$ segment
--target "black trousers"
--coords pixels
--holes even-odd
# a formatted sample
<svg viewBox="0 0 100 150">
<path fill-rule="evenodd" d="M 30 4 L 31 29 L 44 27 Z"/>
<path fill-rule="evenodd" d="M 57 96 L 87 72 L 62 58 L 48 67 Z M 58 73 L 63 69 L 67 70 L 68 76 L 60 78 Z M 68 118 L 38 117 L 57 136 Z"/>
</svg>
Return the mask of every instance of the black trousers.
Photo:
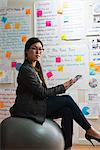
<svg viewBox="0 0 100 150">
<path fill-rule="evenodd" d="M 72 146 L 72 142 L 73 126 L 73 120 L 75 120 L 83 129 L 87 131 L 91 126 L 87 120 L 84 116 L 80 109 L 73 99 L 72 100 L 71 96 L 67 95 L 64 95 L 60 96 L 52 96 L 47 99 L 47 112 L 46 117 L 50 119 L 56 119 L 61 118 L 61 128 L 64 136 L 65 144 L 65 148 L 70 147 Z"/>
</svg>

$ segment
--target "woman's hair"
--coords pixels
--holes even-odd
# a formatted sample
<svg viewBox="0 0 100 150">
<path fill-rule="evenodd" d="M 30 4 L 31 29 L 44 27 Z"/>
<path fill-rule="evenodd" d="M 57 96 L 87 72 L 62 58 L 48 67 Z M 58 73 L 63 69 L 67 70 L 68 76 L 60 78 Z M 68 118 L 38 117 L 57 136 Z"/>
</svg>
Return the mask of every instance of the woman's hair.
<svg viewBox="0 0 100 150">
<path fill-rule="evenodd" d="M 43 44 L 42 41 L 35 37 L 33 37 L 29 39 L 28 40 L 25 45 L 24 54 L 26 60 L 27 56 L 27 53 L 26 52 L 28 51 L 32 44 L 34 44 L 38 42 L 40 42 L 43 48 Z"/>
<path fill-rule="evenodd" d="M 25 59 L 27 59 L 27 52 L 31 46 L 31 45 L 35 43 L 40 42 L 43 48 L 43 44 L 42 41 L 35 37 L 33 37 L 29 39 L 28 40 L 25 45 L 24 56 L 25 54 Z M 47 87 L 45 81 L 44 76 L 43 78 L 43 73 L 41 65 L 39 61 L 37 61 L 36 64 L 35 69 L 37 72 L 39 76 L 42 81 L 43 86 L 46 87 Z"/>
</svg>

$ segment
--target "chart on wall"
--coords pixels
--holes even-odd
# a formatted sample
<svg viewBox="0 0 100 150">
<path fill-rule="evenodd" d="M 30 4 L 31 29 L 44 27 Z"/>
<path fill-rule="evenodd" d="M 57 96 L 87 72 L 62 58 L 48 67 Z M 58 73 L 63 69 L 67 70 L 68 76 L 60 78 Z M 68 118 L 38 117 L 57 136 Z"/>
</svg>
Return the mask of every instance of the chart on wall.
<svg viewBox="0 0 100 150">
<path fill-rule="evenodd" d="M 100 35 L 100 0 L 92 0 L 91 2 L 90 0 L 88 15 L 87 13 L 88 18 L 88 22 L 87 35 L 91 36 L 94 35 Z"/>
<path fill-rule="evenodd" d="M 88 72 L 89 74 L 88 67 L 88 50 L 87 45 L 86 45 L 80 41 L 68 41 L 66 45 L 53 46 L 45 47 L 45 50 L 42 58 L 42 62 L 44 74 L 46 80 L 48 84 L 48 86 L 53 86 L 64 82 L 65 81 L 75 77 L 78 74 L 82 75 L 82 78 L 73 85 L 73 87 L 81 88 L 83 89 L 87 87 L 88 85 Z"/>
<path fill-rule="evenodd" d="M 41 39 L 44 43 L 46 45 L 58 45 L 59 43 L 60 42 L 64 40 L 76 39 L 80 39 L 85 36 L 85 24 L 86 14 L 85 16 L 86 11 L 85 7 L 86 5 L 85 1 L 79 0 L 74 1 L 72 0 L 58 0 L 60 1 L 52 0 L 43 0 L 45 1 L 40 0 L 36 0 L 35 2 L 34 0 L 34 16 L 35 20 L 34 24 L 35 28 L 35 35 Z"/>
<path fill-rule="evenodd" d="M 22 7 L 24 8 L 7 8 L 7 14 L 4 15 L 0 14 L 0 50 L 1 50 L 5 53 L 9 53 L 9 58 L 14 57 L 19 57 L 23 56 L 24 46 L 26 41 L 31 34 L 31 25 L 30 27 L 31 21 L 31 8 L 26 8 Z"/>
<path fill-rule="evenodd" d="M 93 37 L 89 37 L 87 38 L 89 49 L 89 88 L 92 89 L 100 90 L 100 36 L 91 36 Z"/>
<path fill-rule="evenodd" d="M 31 26 L 30 26 L 32 18 L 31 20 L 32 11 L 31 8 L 27 7 L 28 8 L 24 7 L 26 8 L 22 7 L 24 8 L 7 8 L 6 13 L 7 11 L 7 13 L 3 15 L 3 10 L 0 10 L 0 83 L 14 83 L 14 72 L 13 70 L 16 66 L 16 59 L 19 58 L 23 58 L 24 56 L 24 49 L 25 43 L 27 40 L 31 35 Z"/>
</svg>

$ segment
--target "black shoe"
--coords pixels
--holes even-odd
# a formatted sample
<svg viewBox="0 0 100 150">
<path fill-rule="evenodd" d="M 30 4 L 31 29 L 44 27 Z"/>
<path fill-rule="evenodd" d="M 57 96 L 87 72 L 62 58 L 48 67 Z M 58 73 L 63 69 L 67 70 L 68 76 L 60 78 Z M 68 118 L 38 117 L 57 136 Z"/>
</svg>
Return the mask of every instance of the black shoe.
<svg viewBox="0 0 100 150">
<path fill-rule="evenodd" d="M 97 138 L 87 134 L 86 132 L 85 137 L 89 142 L 90 140 L 90 143 L 94 146 L 95 146 L 92 141 L 92 139 L 98 141 L 100 144 L 100 139 Z"/>
<path fill-rule="evenodd" d="M 71 150 L 71 147 L 67 147 L 69 148 L 65 148 L 64 150 Z"/>
</svg>

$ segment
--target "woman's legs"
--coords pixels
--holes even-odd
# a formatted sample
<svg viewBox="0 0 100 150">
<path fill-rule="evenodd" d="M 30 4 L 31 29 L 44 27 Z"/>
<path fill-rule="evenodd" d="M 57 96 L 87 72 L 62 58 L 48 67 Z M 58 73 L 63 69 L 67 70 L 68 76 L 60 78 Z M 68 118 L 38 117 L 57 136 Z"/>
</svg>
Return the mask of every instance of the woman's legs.
<svg viewBox="0 0 100 150">
<path fill-rule="evenodd" d="M 65 147 L 71 147 L 72 145 L 72 140 L 73 124 L 73 119 L 84 129 L 87 131 L 91 126 L 86 119 L 82 113 L 80 109 L 74 101 L 69 95 L 65 95 L 63 96 L 53 96 L 48 98 L 47 101 L 47 118 L 55 119 L 58 118 L 62 118 L 61 124 L 64 137 L 65 141 Z"/>
<path fill-rule="evenodd" d="M 45 117 L 52 119 L 62 118 L 61 123 L 61 127 L 63 134 L 65 142 L 65 148 L 71 147 L 72 146 L 72 142 L 73 126 L 73 119 L 72 110 L 71 112 L 70 108 L 66 107 L 64 103 L 62 102 L 60 97 L 52 97 L 52 98 L 50 97 L 47 102 L 47 116 Z"/>
</svg>

